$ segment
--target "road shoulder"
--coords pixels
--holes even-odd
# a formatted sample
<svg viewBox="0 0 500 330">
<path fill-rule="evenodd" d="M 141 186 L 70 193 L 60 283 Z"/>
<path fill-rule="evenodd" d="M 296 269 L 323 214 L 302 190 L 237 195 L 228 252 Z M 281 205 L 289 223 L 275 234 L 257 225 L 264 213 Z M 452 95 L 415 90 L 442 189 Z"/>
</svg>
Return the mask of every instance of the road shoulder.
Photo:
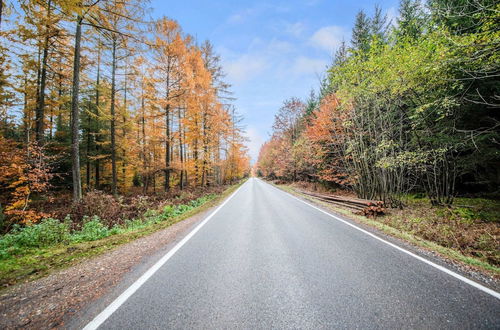
<svg viewBox="0 0 500 330">
<path fill-rule="evenodd" d="M 439 246 L 432 242 L 415 237 L 408 233 L 402 232 L 396 229 L 367 218 L 362 216 L 358 216 L 354 215 L 348 211 L 321 201 L 297 191 L 290 187 L 285 187 L 262 180 L 265 182 L 282 191 L 291 195 L 340 218 L 385 240 L 439 265 L 451 270 L 482 285 L 495 291 L 500 292 L 500 279 L 498 275 L 483 270 L 464 263 L 452 256 L 458 252 Z M 441 252 L 445 250 L 450 250 L 448 255 Z"/>
</svg>

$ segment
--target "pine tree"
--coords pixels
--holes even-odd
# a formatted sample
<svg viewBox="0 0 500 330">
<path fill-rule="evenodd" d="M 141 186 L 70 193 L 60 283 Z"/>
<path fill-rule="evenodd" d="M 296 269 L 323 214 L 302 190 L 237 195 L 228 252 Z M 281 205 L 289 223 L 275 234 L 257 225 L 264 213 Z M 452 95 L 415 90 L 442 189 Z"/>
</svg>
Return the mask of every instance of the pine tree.
<svg viewBox="0 0 500 330">
<path fill-rule="evenodd" d="M 412 39 L 417 39 L 421 36 L 424 31 L 426 19 L 425 15 L 422 9 L 421 4 L 419 0 L 401 0 L 399 7 L 399 16 L 397 20 L 397 29 L 398 35 L 402 37 L 406 37 Z"/>
<path fill-rule="evenodd" d="M 362 9 L 357 13 L 354 26 L 352 32 L 352 36 L 351 41 L 352 49 L 359 52 L 364 53 L 368 51 L 370 42 L 370 20 Z"/>
<path fill-rule="evenodd" d="M 385 43 L 387 38 L 387 27 L 388 29 L 387 15 L 383 14 L 380 6 L 375 4 L 374 14 L 370 22 L 370 32 L 372 36 L 382 43 Z"/>
</svg>

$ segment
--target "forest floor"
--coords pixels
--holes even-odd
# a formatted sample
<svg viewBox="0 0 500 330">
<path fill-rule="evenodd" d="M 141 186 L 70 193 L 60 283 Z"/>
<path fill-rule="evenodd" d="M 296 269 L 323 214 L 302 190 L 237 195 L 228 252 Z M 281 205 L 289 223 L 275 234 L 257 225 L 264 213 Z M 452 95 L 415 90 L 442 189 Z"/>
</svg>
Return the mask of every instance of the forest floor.
<svg viewBox="0 0 500 330">
<path fill-rule="evenodd" d="M 132 232 L 114 235 L 100 240 L 75 245 L 61 246 L 49 249 L 40 254 L 41 263 L 37 267 L 44 265 L 45 269 L 38 273 L 21 277 L 16 285 L 3 288 L 0 294 L 0 329 L 28 328 L 32 329 L 62 327 L 85 306 L 108 293 L 133 270 L 141 265 L 153 263 L 156 255 L 169 248 L 197 224 L 222 200 L 234 191 L 241 184 L 237 184 L 229 187 L 212 200 L 178 217 Z"/>
<path fill-rule="evenodd" d="M 478 272 L 496 281 L 500 280 L 500 201 L 480 198 L 456 198 L 453 207 L 441 207 L 431 206 L 427 198 L 416 195 L 409 195 L 404 198 L 405 207 L 401 209 L 386 209 L 386 215 L 369 218 L 354 213 L 349 209 L 319 201 L 313 197 L 300 193 L 300 190 L 313 191 L 338 195 L 355 197 L 352 192 L 344 191 L 338 191 L 332 192 L 320 186 L 304 183 L 285 184 L 281 183 L 276 185 L 287 191 L 313 201 L 355 221 L 374 227 L 386 233 L 438 254 L 451 262 L 459 265 L 470 272 Z"/>
</svg>

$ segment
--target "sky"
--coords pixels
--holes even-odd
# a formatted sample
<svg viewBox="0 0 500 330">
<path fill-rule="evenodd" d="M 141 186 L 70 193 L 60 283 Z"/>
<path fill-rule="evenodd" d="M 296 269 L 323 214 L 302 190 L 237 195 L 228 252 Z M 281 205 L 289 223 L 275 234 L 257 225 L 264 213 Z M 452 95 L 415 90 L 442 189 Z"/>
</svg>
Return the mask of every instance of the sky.
<svg viewBox="0 0 500 330">
<path fill-rule="evenodd" d="M 319 83 L 332 59 L 335 50 L 343 40 L 349 43 L 356 13 L 362 9 L 371 16 L 375 3 L 382 7 L 388 18 L 394 20 L 397 14 L 398 0 L 364 1 L 315 0 L 261 1 L 225 0 L 190 0 L 178 1 L 152 0 L 151 4 L 153 18 L 166 16 L 179 22 L 185 32 L 195 37 L 200 44 L 207 39 L 211 41 L 216 51 L 221 57 L 223 68 L 227 75 L 225 80 L 232 85 L 235 106 L 244 119 L 242 123 L 249 139 L 247 144 L 252 161 L 256 162 L 261 144 L 269 138 L 275 114 L 286 99 L 297 97 L 305 100 L 312 89 L 318 90 Z"/>
</svg>

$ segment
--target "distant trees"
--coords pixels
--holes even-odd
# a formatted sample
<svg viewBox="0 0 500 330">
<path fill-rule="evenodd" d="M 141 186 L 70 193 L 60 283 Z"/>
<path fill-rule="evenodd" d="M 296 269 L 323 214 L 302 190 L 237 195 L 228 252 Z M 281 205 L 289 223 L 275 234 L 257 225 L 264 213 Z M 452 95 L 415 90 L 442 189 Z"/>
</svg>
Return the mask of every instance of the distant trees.
<svg viewBox="0 0 500 330">
<path fill-rule="evenodd" d="M 73 201 L 80 200 L 84 192 L 93 189 L 103 189 L 115 194 L 127 192 L 141 186 L 144 193 L 170 189 L 176 185 L 181 188 L 226 183 L 241 177 L 248 171 L 248 158 L 237 115 L 230 103 L 229 85 L 222 80 L 224 76 L 217 55 L 208 41 L 200 46 L 172 19 L 162 18 L 150 23 L 145 21 L 146 2 L 132 0 L 122 1 L 108 0 L 86 1 L 62 0 L 24 0 L 14 4 L 2 0 L 0 34 L 0 120 L 1 152 L 10 154 L 22 173 L 36 148 L 47 162 L 47 187 L 56 190 L 73 189 Z M 2 177 L 0 193 L 6 197 L 11 180 L 16 176 Z M 42 190 L 31 189 L 37 198 L 45 198 Z M 14 205 L 7 199 L 2 199 L 2 205 Z"/>
<path fill-rule="evenodd" d="M 461 1 L 429 1 L 430 14 L 425 11 L 418 0 L 401 0 L 397 24 L 385 33 L 385 17 L 377 6 L 373 17 L 369 18 L 362 11 L 356 16 L 351 45 L 347 52 L 342 48 L 338 49 L 333 65 L 329 68 L 327 86 L 322 86 L 320 99 L 313 109 L 296 121 L 301 128 L 295 143 L 287 147 L 291 150 L 303 148 L 301 167 L 295 171 L 308 174 L 297 179 L 316 180 L 337 186 L 354 189 L 362 198 L 381 199 L 395 206 L 401 206 L 401 196 L 410 191 L 425 191 L 433 204 L 450 205 L 458 191 L 495 193 L 498 189 L 497 165 L 500 160 L 497 150 L 500 124 L 498 113 L 499 80 L 493 72 L 499 72 L 498 51 L 500 36 L 494 22 L 498 17 L 499 5 L 490 1 L 476 1 L 465 6 Z M 282 166 L 270 156 L 279 154 L 279 140 L 276 135 L 262 148 L 258 166 L 261 173 L 283 179 L 296 179 L 282 173 L 293 161 Z"/>
</svg>

